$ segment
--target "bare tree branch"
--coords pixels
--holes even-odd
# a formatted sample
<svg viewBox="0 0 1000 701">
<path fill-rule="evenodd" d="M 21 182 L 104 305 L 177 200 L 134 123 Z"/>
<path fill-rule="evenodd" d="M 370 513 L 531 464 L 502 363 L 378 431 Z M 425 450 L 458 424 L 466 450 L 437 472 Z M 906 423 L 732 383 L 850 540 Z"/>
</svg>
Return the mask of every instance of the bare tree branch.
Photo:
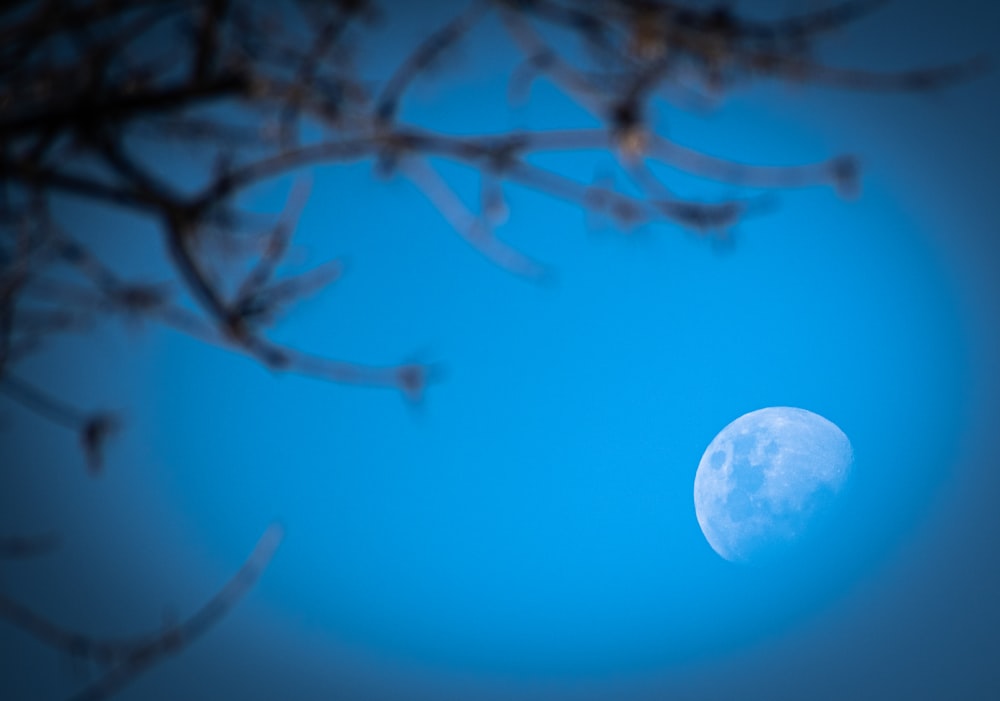
<svg viewBox="0 0 1000 701">
<path fill-rule="evenodd" d="M 0 392 L 23 409 L 76 433 L 91 474 L 99 474 L 108 439 L 122 426 L 118 413 L 83 409 L 23 370 L 22 363 L 60 334 L 87 331 L 105 320 L 157 324 L 248 357 L 275 373 L 296 373 L 324 381 L 393 389 L 415 403 L 442 374 L 439 364 L 403 362 L 381 366 L 343 360 L 272 340 L 275 321 L 344 275 L 340 260 L 312 261 L 305 273 L 287 273 L 301 216 L 310 203 L 312 170 L 369 162 L 382 175 L 398 173 L 413 183 L 457 234 L 493 265 L 530 281 L 550 280 L 550 270 L 499 237 L 496 230 L 507 216 L 506 187 L 525 187 L 612 220 L 622 231 L 657 224 L 725 239 L 777 191 L 824 184 L 846 197 L 858 191 L 860 168 L 854 157 L 835 154 L 816 163 L 774 165 L 741 163 L 673 140 L 656 129 L 667 91 L 680 87 L 719 102 L 733 90 L 764 79 L 861 91 L 924 93 L 971 79 L 988 67 L 983 57 L 896 73 L 841 68 L 820 58 L 820 41 L 874 12 L 885 0 L 840 0 L 820 10 L 766 21 L 745 17 L 727 4 L 705 7 L 658 0 L 458 0 L 441 28 L 401 51 L 385 77 L 370 77 L 363 72 L 364 51 L 375 47 L 375 0 L 295 0 L 266 4 L 248 0 L 96 0 L 32 3 L 0 3 Z M 519 56 L 506 84 L 508 101 L 526 94 L 534 80 L 546 80 L 598 122 L 595 128 L 542 127 L 462 135 L 407 121 L 400 106 L 415 82 L 484 24 L 509 41 Z M 52 647 L 111 667 L 74 699 L 108 699 L 156 662 L 185 648 L 227 612 L 256 580 L 282 538 L 280 528 L 272 526 L 234 579 L 192 617 L 160 632 L 129 640 L 103 641 L 65 630 L 2 594 L 0 617 Z M 69 199 L 143 218 L 163 251 L 164 276 L 147 280 L 126 265 L 111 265 L 59 209 Z M 619 189 L 613 179 L 597 183 L 544 166 L 546 154 L 585 151 L 628 178 L 634 189 Z M 715 202 L 679 197 L 659 176 L 661 166 L 752 191 Z M 283 211 L 265 226 L 252 228 L 245 203 L 259 185 L 293 182 Z M 0 539 L 0 558 L 32 557 L 53 545 L 49 536 Z M 461 165 L 477 178 L 478 202 L 465 202 L 461 183 L 446 174 L 446 165 Z M 164 144 L 186 155 L 199 177 L 184 178 L 158 154 Z"/>
<path fill-rule="evenodd" d="M 188 618 L 178 623 L 170 624 L 163 630 L 128 639 L 99 639 L 64 629 L 0 592 L 0 617 L 44 644 L 73 656 L 94 661 L 110 669 L 71 698 L 75 701 L 98 701 L 110 697 L 132 682 L 154 664 L 185 649 L 217 623 L 243 598 L 256 582 L 272 558 L 283 537 L 283 527 L 273 523 L 264 533 L 243 565 L 224 587 Z"/>
<path fill-rule="evenodd" d="M 766 22 L 748 19 L 725 7 L 704 10 L 670 3 L 636 3 L 623 0 L 476 0 L 460 6 L 449 21 L 423 40 L 381 81 L 364 80 L 354 73 L 355 37 L 375 5 L 357 0 L 318 4 L 303 0 L 267 10 L 247 0 L 73 3 L 60 14 L 24 11 L 0 15 L 0 36 L 8 39 L 0 66 L 0 242 L 10 253 L 0 264 L 0 389 L 28 408 L 79 431 L 92 459 L 114 424 L 107 413 L 86 416 L 11 375 L 9 370 L 54 334 L 90 328 L 101 315 L 154 320 L 198 338 L 247 354 L 274 371 L 311 373 L 330 381 L 398 387 L 409 397 L 419 397 L 429 374 L 404 365 L 383 368 L 327 359 L 273 343 L 266 334 L 280 314 L 341 276 L 341 264 L 331 261 L 300 277 L 281 279 L 280 272 L 307 196 L 301 184 L 308 169 L 368 160 L 387 173 L 398 169 L 418 187 L 459 235 L 494 264 L 524 278 L 541 279 L 546 270 L 527 255 L 504 244 L 493 230 L 506 211 L 502 187 L 515 182 L 608 216 L 625 228 L 665 221 L 693 231 L 725 233 L 745 216 L 752 200 L 701 202 L 677 198 L 649 169 L 658 162 L 701 177 L 745 187 L 783 189 L 828 183 L 845 195 L 857 190 L 858 162 L 843 156 L 795 167 L 741 164 L 676 143 L 651 127 L 658 91 L 685 70 L 716 91 L 762 76 L 863 90 L 927 91 L 968 79 L 984 66 L 980 60 L 890 75 L 831 67 L 815 59 L 814 42 L 872 12 L 879 0 L 847 0 L 815 12 Z M 592 130 L 518 130 L 504 134 L 452 135 L 402 121 L 397 110 L 411 83 L 480 24 L 496 18 L 532 69 L 543 74 L 604 124 Z M 46 202 L 57 193 L 145 215 L 160 231 L 175 278 L 154 283 L 136 280 L 99 262 L 54 223 Z M 645 197 L 578 182 L 530 162 L 535 154 L 582 150 L 611 154 Z M 291 175 L 299 177 L 285 212 L 265 235 L 249 234 L 240 224 L 239 198 L 256 185 Z M 141 144 L 157 134 L 197 148 L 210 167 L 199 184 L 176 182 Z M 479 171 L 479 211 L 465 204 L 432 162 L 458 162 Z M 259 254 L 236 281 L 222 272 L 209 242 L 226 245 L 255 240 Z M 551 29 L 579 37 L 592 57 L 572 57 Z M 43 274 L 57 264 L 69 264 L 90 284 L 90 291 L 62 275 Z M 199 306 L 195 312 L 178 303 L 177 290 L 184 290 Z M 40 221 L 40 231 L 26 236 L 16 221 Z M 17 256 L 27 241 L 46 256 Z M 301 139 L 307 128 L 319 136 Z"/>
</svg>

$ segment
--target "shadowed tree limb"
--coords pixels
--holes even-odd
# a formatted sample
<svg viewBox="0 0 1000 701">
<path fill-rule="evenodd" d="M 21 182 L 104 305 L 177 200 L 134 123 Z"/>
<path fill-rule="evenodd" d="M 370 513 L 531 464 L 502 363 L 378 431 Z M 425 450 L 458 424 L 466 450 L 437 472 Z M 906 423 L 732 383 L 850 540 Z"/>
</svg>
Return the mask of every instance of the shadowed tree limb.
<svg viewBox="0 0 1000 701">
<path fill-rule="evenodd" d="M 364 162 L 385 176 L 399 172 L 419 189 L 454 231 L 496 267 L 531 280 L 548 279 L 546 268 L 499 238 L 494 231 L 507 212 L 502 188 L 514 183 L 611 219 L 625 232 L 651 223 L 723 238 L 759 205 L 757 196 L 706 202 L 678 197 L 657 174 L 656 165 L 740 187 L 778 190 L 828 184 L 846 197 L 857 190 L 860 166 L 852 156 L 833 156 L 818 163 L 778 166 L 743 164 L 674 141 L 656 130 L 664 91 L 687 80 L 719 101 L 735 87 L 767 80 L 878 92 L 926 93 L 975 77 L 987 67 L 983 58 L 894 73 L 839 68 L 819 58 L 819 42 L 886 4 L 883 0 L 843 0 L 818 11 L 763 22 L 743 16 L 726 4 L 708 7 L 656 0 L 478 0 L 457 3 L 439 30 L 415 42 L 383 76 L 370 77 L 359 68 L 360 56 L 378 40 L 371 17 L 378 4 L 368 0 L 292 0 L 286 4 L 238 0 L 89 0 L 0 3 L 0 393 L 27 410 L 76 433 L 92 473 L 99 473 L 106 440 L 121 424 L 116 413 L 83 410 L 46 385 L 25 379 L 20 364 L 58 334 L 88 330 L 104 318 L 160 324 L 250 358 L 275 373 L 294 373 L 333 382 L 394 389 L 415 403 L 441 374 L 439 365 L 418 363 L 378 366 L 341 360 L 271 340 L 273 324 L 298 303 L 338 280 L 344 271 L 339 260 L 320 262 L 302 274 L 287 275 L 286 266 L 310 191 L 304 184 L 310 171 Z M 489 21 L 521 54 L 506 84 L 508 100 L 543 78 L 598 122 L 592 129 L 527 128 L 499 133 L 450 134 L 405 120 L 400 107 L 417 79 Z M 104 675 L 74 697 L 91 701 L 112 696 L 155 663 L 184 649 L 223 616 L 253 584 L 277 547 L 282 530 L 270 528 L 235 578 L 188 620 L 142 638 L 104 641 L 67 631 L 0 593 L 0 617 L 54 648 L 110 666 Z M 138 216 L 152 224 L 167 274 L 153 281 L 101 260 L 52 210 L 56 201 L 75 200 Z M 580 151 L 605 158 L 637 187 L 638 194 L 546 168 L 538 155 Z M 259 186 L 294 178 L 285 209 L 263 232 L 251 230 L 243 206 Z M 47 536 L 0 539 L 0 559 L 31 557 L 52 547 Z M 479 206 L 467 204 L 443 164 L 467 166 L 479 180 Z M 190 153 L 198 176 L 190 180 L 171 171 L 174 152 Z"/>
<path fill-rule="evenodd" d="M 305 0 L 265 8 L 248 0 L 70 3 L 59 13 L 18 10 L 0 15 L 0 128 L 0 352 L 0 388 L 24 405 L 82 432 L 85 447 L 100 446 L 113 425 L 105 415 L 81 417 L 39 389 L 29 392 L 10 370 L 55 334 L 90 328 L 103 313 L 158 321 L 192 336 L 246 354 L 274 371 L 305 373 L 336 382 L 397 387 L 409 398 L 421 397 L 430 369 L 406 364 L 381 368 L 320 357 L 268 340 L 267 331 L 279 316 L 341 275 L 339 263 L 326 263 L 295 279 L 280 274 L 308 195 L 295 188 L 284 213 L 265 235 L 250 234 L 241 224 L 240 198 L 259 185 L 325 167 L 367 160 L 386 175 L 399 169 L 426 195 L 453 229 L 495 265 L 523 277 L 539 280 L 545 270 L 527 255 L 504 244 L 494 233 L 505 183 L 525 185 L 608 217 L 625 228 L 664 221 L 701 233 L 726 231 L 745 216 L 751 201 L 698 202 L 676 197 L 648 168 L 656 163 L 742 187 L 782 189 L 829 183 L 846 196 L 858 187 L 858 162 L 841 155 L 816 164 L 776 167 L 738 163 L 673 142 L 652 127 L 659 90 L 686 69 L 715 91 L 762 76 L 790 82 L 812 82 L 862 90 L 930 91 L 967 79 L 983 69 L 980 60 L 889 75 L 833 68 L 815 59 L 814 45 L 823 35 L 842 30 L 883 3 L 877 0 L 847 0 L 820 10 L 767 22 L 749 19 L 726 7 L 699 9 L 674 3 L 615 0 L 476 0 L 457 4 L 449 19 L 400 58 L 383 79 L 362 78 L 355 64 L 375 3 L 353 0 L 318 4 Z M 446 52 L 468 41 L 472 29 L 492 20 L 505 32 L 531 69 L 546 77 L 603 124 L 591 130 L 516 130 L 501 134 L 453 135 L 401 120 L 398 108 L 411 84 Z M 47 208 L 56 194 L 135 212 L 159 228 L 173 278 L 149 282 L 97 264 L 82 245 L 66 246 Z M 557 151 L 588 151 L 610 155 L 640 188 L 644 197 L 581 183 L 531 162 L 533 156 Z M 196 149 L 207 166 L 199 183 L 180 182 L 146 151 L 153 134 Z M 478 211 L 461 200 L 458 188 L 435 167 L 443 159 L 478 170 L 481 196 Z M 243 277 L 227 280 L 211 244 L 257 246 L 257 257 Z M 48 269 L 68 265 L 87 278 L 94 292 L 69 293 L 76 281 Z M 591 52 L 580 59 L 551 29 L 580 39 Z M 20 230 L 25 219 L 48 223 L 27 234 Z M 24 242 L 48 256 L 19 257 Z M 184 289 L 197 306 L 189 310 L 175 295 Z"/>
<path fill-rule="evenodd" d="M 169 625 L 160 631 L 133 638 L 121 639 L 99 639 L 64 629 L 0 592 L 0 617 L 46 645 L 78 658 L 90 660 L 110 668 L 98 678 L 72 697 L 72 701 L 98 701 L 109 698 L 136 679 L 153 665 L 184 650 L 220 621 L 251 589 L 271 560 L 283 537 L 283 527 L 273 523 L 259 539 L 253 551 L 235 575 L 212 597 L 187 619 Z"/>
</svg>

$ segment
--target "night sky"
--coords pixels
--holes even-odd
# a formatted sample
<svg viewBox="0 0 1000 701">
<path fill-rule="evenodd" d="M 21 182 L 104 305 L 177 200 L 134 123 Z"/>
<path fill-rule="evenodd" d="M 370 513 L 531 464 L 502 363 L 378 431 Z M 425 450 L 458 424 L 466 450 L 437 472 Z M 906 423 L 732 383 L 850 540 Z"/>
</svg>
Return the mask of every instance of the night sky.
<svg viewBox="0 0 1000 701">
<path fill-rule="evenodd" d="M 932 94 L 888 95 L 766 83 L 736 91 L 711 111 L 659 102 L 653 117 L 658 130 L 680 143 L 738 161 L 790 165 L 853 152 L 864 164 L 861 194 L 846 200 L 822 186 L 778 191 L 722 245 L 663 223 L 625 232 L 538 192 L 511 186 L 503 239 L 553 268 L 554 278 L 541 285 L 519 279 L 479 256 L 405 178 L 379 179 L 369 161 L 316 169 L 294 248 L 299 265 L 335 256 L 346 261 L 345 277 L 280 323 L 274 336 L 317 353 L 379 365 L 411 360 L 440 362 L 443 375 L 416 407 L 391 390 L 344 386 L 271 372 L 247 358 L 153 325 L 134 330 L 117 323 L 49 347 L 25 365 L 23 374 L 86 405 L 122 409 L 126 421 L 99 479 L 88 475 L 74 436 L 0 399 L 0 533 L 57 532 L 61 547 L 38 560 L 0 563 L 0 589 L 60 624 L 98 637 L 137 634 L 191 613 L 234 573 L 269 523 L 280 521 L 287 534 L 272 563 L 247 597 L 200 640 L 139 678 L 116 698 L 138 700 L 599 700 L 1000 699 L 1000 463 L 994 442 L 1000 417 L 1000 231 L 995 214 L 1000 180 L 1000 70 L 979 78 Z M 695 518 L 692 483 L 701 455 L 718 431 L 742 414 L 768 406 L 798 406 L 833 420 L 853 443 L 855 462 L 832 528 L 794 556 L 756 566 L 728 563 L 708 546 Z M 486 23 L 433 77 L 419 81 L 401 111 L 405 120 L 451 133 L 598 125 L 595 119 L 542 79 L 523 104 L 508 106 L 505 88 L 515 53 L 495 24 Z M 992 53 L 1000 30 L 999 7 L 974 0 L 894 2 L 823 46 L 827 62 L 888 71 Z M 96 673 L 0 622 L 0 699 L 65 699 Z M 163 252 L 147 222 L 69 201 L 61 213 L 103 257 L 155 277 L 164 270 Z M 449 4 L 397 4 L 367 55 L 376 75 L 448 15 Z M 608 154 L 583 152 L 540 157 L 538 163 L 583 180 L 615 171 Z M 660 174 L 680 193 L 702 199 L 755 192 L 664 171 Z M 284 179 L 254 193 L 246 206 L 266 214 L 280 211 L 290 184 Z M 440 171 L 470 202 L 478 187 L 472 171 L 442 164 Z M 171 154 L 164 162 L 184 173 L 183 155 Z"/>
</svg>

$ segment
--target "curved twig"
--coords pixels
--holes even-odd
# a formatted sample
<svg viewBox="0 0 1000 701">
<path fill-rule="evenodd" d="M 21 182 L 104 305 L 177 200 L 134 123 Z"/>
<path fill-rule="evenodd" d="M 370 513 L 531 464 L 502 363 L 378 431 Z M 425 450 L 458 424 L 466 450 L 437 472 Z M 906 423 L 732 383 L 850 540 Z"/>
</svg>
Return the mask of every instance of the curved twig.
<svg viewBox="0 0 1000 701">
<path fill-rule="evenodd" d="M 256 582 L 272 558 L 283 537 L 283 528 L 278 524 L 272 524 L 259 539 L 253 551 L 238 571 L 221 589 L 190 617 L 161 631 L 133 638 L 114 640 L 102 640 L 64 629 L 0 592 L 0 618 L 29 634 L 44 644 L 74 656 L 89 659 L 112 667 L 107 672 L 72 697 L 73 701 L 98 701 L 109 698 L 134 680 L 150 667 L 165 658 L 181 652 L 225 616 Z"/>
</svg>

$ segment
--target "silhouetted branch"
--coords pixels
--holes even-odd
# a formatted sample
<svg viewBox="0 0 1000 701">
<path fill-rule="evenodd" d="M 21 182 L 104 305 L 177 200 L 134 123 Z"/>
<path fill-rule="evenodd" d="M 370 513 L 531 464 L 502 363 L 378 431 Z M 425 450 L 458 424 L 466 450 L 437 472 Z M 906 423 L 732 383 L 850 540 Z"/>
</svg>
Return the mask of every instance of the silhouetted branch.
<svg viewBox="0 0 1000 701">
<path fill-rule="evenodd" d="M 57 335 L 89 330 L 105 319 L 155 323 L 251 358 L 275 373 L 294 373 L 333 382 L 395 389 L 415 403 L 440 375 L 440 365 L 408 362 L 378 366 L 336 359 L 272 340 L 273 324 L 301 301 L 333 284 L 345 272 L 339 260 L 323 261 L 294 276 L 284 272 L 303 211 L 310 203 L 310 170 L 367 161 L 382 175 L 400 174 L 414 184 L 458 235 L 495 266 L 530 280 L 549 280 L 549 270 L 496 235 L 508 212 L 503 188 L 518 184 L 611 220 L 623 231 L 655 223 L 722 238 L 773 198 L 770 191 L 826 184 L 846 198 L 859 190 L 858 160 L 839 154 L 815 163 L 778 166 L 742 163 L 677 142 L 655 129 L 665 91 L 679 86 L 720 101 L 731 90 L 763 79 L 874 92 L 927 92 L 970 79 L 987 68 L 983 58 L 895 73 L 840 68 L 819 58 L 818 42 L 873 12 L 885 0 L 844 0 L 811 12 L 762 22 L 742 15 L 726 3 L 702 8 L 665 0 L 475 0 L 458 3 L 440 28 L 405 50 L 384 76 L 368 77 L 358 64 L 375 40 L 377 5 L 372 0 L 286 0 L 280 4 L 246 0 L 103 0 L 31 3 L 13 0 L 0 4 L 0 393 L 17 405 L 77 434 L 92 474 L 99 473 L 107 440 L 122 424 L 113 412 L 83 410 L 22 371 L 21 363 Z M 546 80 L 598 121 L 597 129 L 527 128 L 487 134 L 452 134 L 406 120 L 400 106 L 416 80 L 488 22 L 520 52 L 520 62 L 508 69 L 507 98 L 526 97 L 533 80 Z M 151 665 L 183 649 L 228 611 L 255 581 L 281 539 L 280 527 L 271 527 L 235 578 L 190 619 L 144 637 L 107 642 L 65 630 L 1 594 L 0 617 L 50 646 L 111 667 L 75 699 L 107 699 Z M 165 274 L 151 281 L 101 259 L 86 235 L 62 219 L 57 204 L 72 199 L 139 216 L 151 225 L 162 246 Z M 542 166 L 544 154 L 584 151 L 603 157 L 636 188 L 620 190 L 612 179 L 594 183 Z M 678 196 L 656 173 L 661 164 L 707 180 L 768 191 L 708 202 Z M 243 205 L 256 186 L 292 179 L 285 210 L 265 227 L 250 228 Z M 50 536 L 0 539 L 0 558 L 30 557 L 52 547 Z M 463 165 L 478 177 L 478 202 L 466 202 L 444 165 Z M 198 176 L 187 180 L 152 147 L 165 144 L 190 156 Z"/>
<path fill-rule="evenodd" d="M 439 30 L 429 35 L 406 60 L 401 63 L 394 74 L 387 80 L 375 104 L 375 114 L 380 127 L 394 119 L 402 96 L 409 85 L 420 73 L 428 69 L 439 56 L 461 40 L 490 8 L 491 3 L 487 0 L 473 0 L 465 10 Z"/>
<path fill-rule="evenodd" d="M 63 400 L 42 390 L 8 371 L 4 376 L 4 380 L 0 387 L 0 391 L 25 408 L 39 415 L 55 424 L 77 431 L 81 430 L 88 420 L 88 414 Z"/>
<path fill-rule="evenodd" d="M 71 698 L 75 701 L 96 701 L 109 698 L 134 680 L 151 666 L 166 657 L 178 654 L 206 632 L 231 610 L 256 582 L 272 558 L 283 537 L 283 528 L 275 523 L 267 529 L 243 565 L 224 587 L 188 618 L 178 623 L 171 623 L 162 630 L 133 638 L 121 639 L 99 639 L 64 629 L 0 592 L 0 618 L 22 630 L 44 644 L 73 656 L 93 661 L 109 669 Z"/>
<path fill-rule="evenodd" d="M 544 268 L 496 238 L 484 213 L 477 216 L 471 213 L 451 187 L 433 168 L 429 163 L 421 159 L 411 158 L 403 162 L 402 169 L 440 212 L 459 235 L 483 255 L 499 266 L 513 273 L 531 278 L 540 278 L 544 273 Z"/>
<path fill-rule="evenodd" d="M 845 196 L 857 191 L 858 162 L 842 155 L 814 165 L 768 166 L 738 163 L 685 146 L 655 132 L 651 116 L 661 90 L 687 73 L 715 93 L 762 76 L 863 90 L 926 91 L 967 79 L 983 68 L 981 60 L 890 74 L 836 68 L 816 60 L 815 41 L 865 16 L 882 3 L 877 0 L 847 0 L 816 11 L 767 22 L 749 19 L 724 6 L 703 10 L 674 3 L 619 0 L 477 0 L 457 7 L 452 17 L 403 56 L 383 80 L 361 79 L 354 60 L 376 6 L 359 0 L 318 3 L 302 0 L 268 6 L 245 0 L 148 0 L 141 2 L 71 3 L 59 12 L 17 11 L 0 15 L 0 252 L 0 369 L 0 387 L 22 405 L 82 432 L 85 447 L 100 446 L 110 430 L 109 414 L 82 415 L 36 388 L 29 392 L 9 370 L 54 334 L 90 329 L 105 314 L 157 321 L 202 340 L 247 354 L 274 371 L 307 373 L 331 381 L 395 387 L 411 398 L 420 396 L 428 374 L 405 365 L 378 368 L 316 356 L 269 341 L 268 330 L 281 313 L 340 277 L 343 268 L 334 260 L 293 279 L 279 274 L 307 199 L 301 175 L 314 167 L 370 160 L 382 173 L 402 172 L 428 198 L 454 230 L 491 262 L 517 275 L 539 280 L 545 268 L 500 240 L 494 229 L 506 215 L 503 186 L 516 182 L 609 217 L 625 228 L 664 221 L 695 232 L 724 234 L 746 215 L 754 200 L 699 202 L 677 197 L 649 168 L 659 162 L 701 177 L 744 187 L 782 189 L 828 183 Z M 455 136 L 401 120 L 398 107 L 410 85 L 446 52 L 466 42 L 473 28 L 493 20 L 523 53 L 526 68 L 550 80 L 604 124 L 591 130 L 519 130 L 501 134 Z M 49 197 L 59 194 L 134 212 L 158 226 L 174 277 L 153 283 L 101 264 L 49 213 Z M 529 162 L 533 155 L 577 149 L 610 154 L 643 193 L 639 197 L 569 178 Z M 263 235 L 242 227 L 238 199 L 257 184 L 297 175 L 287 209 Z M 206 176 L 198 183 L 178 182 L 160 160 L 148 157 L 144 143 L 160 137 L 195 148 Z M 469 166 L 480 174 L 480 202 L 466 205 L 436 165 L 447 160 Z M 222 272 L 212 241 L 234 251 L 241 241 L 239 280 Z M 579 38 L 591 54 L 570 53 L 559 32 Z M 46 272 L 67 265 L 83 277 L 83 285 L 64 271 Z M 521 69 L 510 76 L 513 91 L 526 75 Z M 180 302 L 182 291 L 196 303 L 194 311 Z M 26 234 L 22 221 L 36 222 Z"/>
</svg>

